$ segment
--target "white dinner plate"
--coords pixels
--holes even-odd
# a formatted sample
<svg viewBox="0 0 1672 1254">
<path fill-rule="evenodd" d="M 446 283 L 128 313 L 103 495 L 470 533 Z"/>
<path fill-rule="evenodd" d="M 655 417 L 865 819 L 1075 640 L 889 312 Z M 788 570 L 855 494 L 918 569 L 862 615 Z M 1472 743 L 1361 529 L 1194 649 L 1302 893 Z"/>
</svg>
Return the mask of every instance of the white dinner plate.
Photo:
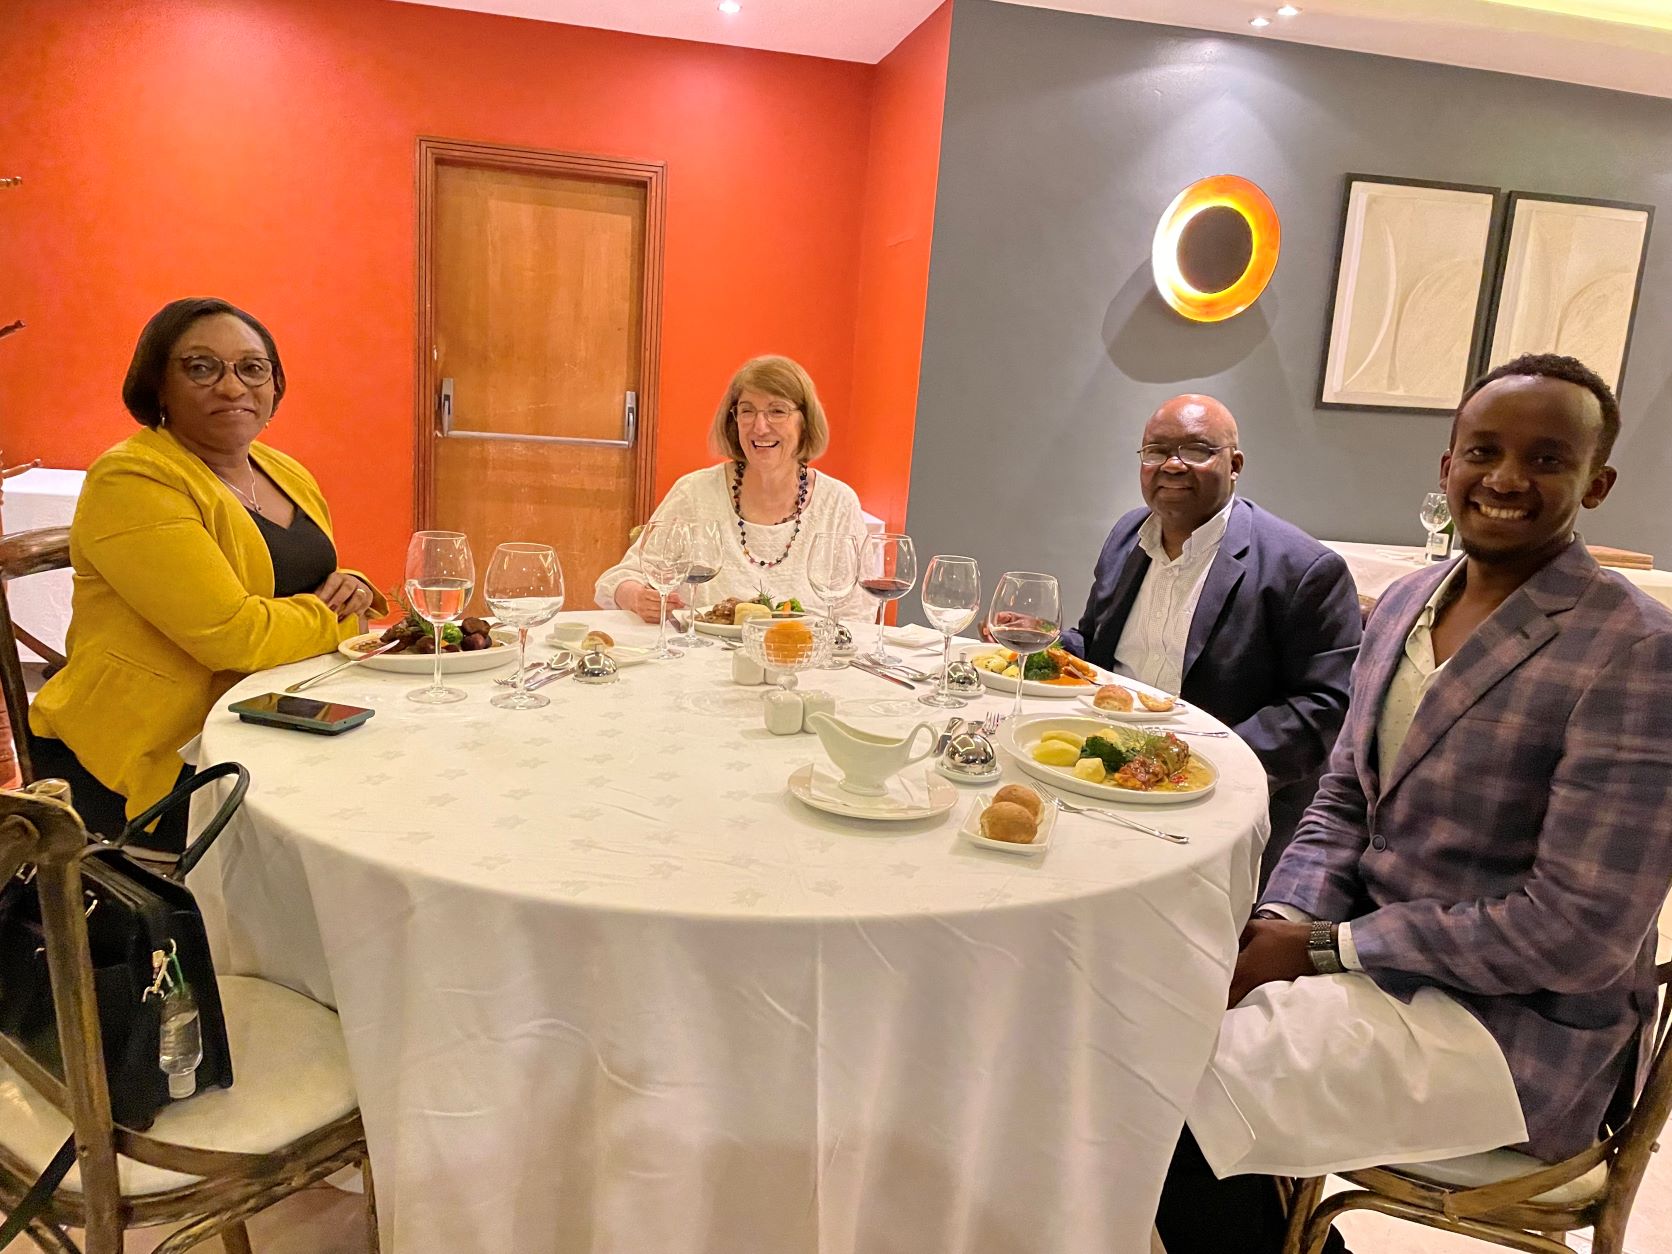
<svg viewBox="0 0 1672 1254">
<path fill-rule="evenodd" d="M 796 798 L 812 808 L 841 816 L 876 821 L 908 821 L 932 817 L 944 813 L 956 804 L 959 794 L 950 784 L 925 772 L 922 779 L 928 790 L 927 804 L 913 806 L 893 796 L 870 797 L 844 793 L 839 796 L 824 796 L 816 794 L 813 788 L 814 763 L 795 770 L 788 781 L 789 790 Z"/>
<path fill-rule="evenodd" d="M 1034 841 L 1026 844 L 993 840 L 980 833 L 980 817 L 992 803 L 992 796 L 976 796 L 959 831 L 960 836 L 975 845 L 1013 854 L 1030 855 L 1044 852 L 1050 846 L 1058 812 L 1055 806 L 1046 800 Z"/>
<path fill-rule="evenodd" d="M 652 659 L 655 650 L 648 647 L 614 645 L 602 651 L 616 663 L 618 668 L 636 666 Z"/>
<path fill-rule="evenodd" d="M 1095 705 L 1096 687 L 1091 692 L 1079 694 L 1078 700 L 1089 712 L 1099 717 L 1118 722 L 1134 723 L 1163 721 L 1176 718 L 1188 708 L 1187 704 L 1175 698 L 1172 710 L 1158 712 L 1146 710 L 1134 696 L 1134 708 L 1127 711 L 1103 709 Z M 1165 695 L 1130 680 L 1118 679 L 1110 681 L 1135 693 L 1141 690 L 1149 692 L 1153 695 Z"/>
<path fill-rule="evenodd" d="M 443 674 L 456 674 L 487 670 L 515 663 L 517 650 L 501 641 L 487 649 L 441 654 Z M 404 651 L 365 659 L 362 664 L 368 668 L 406 674 L 433 674 L 435 654 Z M 346 658 L 364 658 L 364 654 L 354 645 L 379 641 L 382 633 L 374 632 L 355 636 L 339 644 L 338 652 Z"/>
<path fill-rule="evenodd" d="M 742 629 L 740 625 L 707 622 L 698 617 L 693 628 L 699 633 L 729 640 L 740 640 L 742 636 Z M 772 616 L 776 622 L 805 617 L 804 614 L 789 613 Z"/>
<path fill-rule="evenodd" d="M 1086 693 L 1095 693 L 1098 683 L 1090 681 L 1076 685 L 1057 685 L 1035 680 L 1022 681 L 1022 695 L 1066 699 L 1070 699 Z M 998 692 L 1014 695 L 1018 680 L 987 671 L 977 667 L 977 672 L 983 685 Z M 962 651 L 962 658 L 971 661 L 981 655 L 1006 651 L 992 645 L 968 645 Z"/>
<path fill-rule="evenodd" d="M 1216 789 L 1219 773 L 1213 761 L 1191 744 L 1191 758 L 1207 767 L 1210 777 L 1204 786 L 1188 791 L 1142 791 L 1084 780 L 1074 775 L 1071 768 L 1050 766 L 1034 761 L 1030 751 L 1048 732 L 1056 730 L 1070 731 L 1084 737 L 1110 729 L 1102 720 L 1085 716 L 1042 716 L 1004 722 L 998 737 L 998 748 L 1013 758 L 1024 772 L 1054 787 L 1101 801 L 1153 806 L 1181 804 L 1206 798 Z"/>
</svg>

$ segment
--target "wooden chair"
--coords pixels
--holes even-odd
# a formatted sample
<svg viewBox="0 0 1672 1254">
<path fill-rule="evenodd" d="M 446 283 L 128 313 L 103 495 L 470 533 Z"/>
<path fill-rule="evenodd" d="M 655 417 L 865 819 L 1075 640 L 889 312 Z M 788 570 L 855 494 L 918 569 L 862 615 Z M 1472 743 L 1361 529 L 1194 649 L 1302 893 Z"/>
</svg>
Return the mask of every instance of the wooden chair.
<svg viewBox="0 0 1672 1254">
<path fill-rule="evenodd" d="M 6 593 L 6 583 L 12 579 L 70 567 L 68 528 L 46 528 L 0 536 L 0 692 L 22 782 L 27 785 L 35 781 L 26 735 L 28 698 L 18 647 L 24 644 L 47 662 L 49 669 L 63 666 L 66 659 L 12 620 Z"/>
<path fill-rule="evenodd" d="M 1568 1254 L 1569 1248 L 1556 1234 L 1592 1227 L 1592 1254 L 1621 1254 L 1632 1204 L 1672 1104 L 1672 961 L 1656 968 L 1662 995 L 1648 1080 L 1620 1127 L 1597 1145 L 1562 1162 L 1550 1165 L 1514 1151 L 1500 1150 L 1458 1158 L 1340 1173 L 1359 1188 L 1336 1194 L 1320 1204 L 1324 1179 L 1296 1181 L 1284 1254 L 1320 1254 L 1332 1220 L 1350 1209 L 1367 1209 L 1516 1250 L 1545 1254 Z"/>
<path fill-rule="evenodd" d="M 85 1229 L 85 1254 L 119 1254 L 127 1228 L 168 1224 L 178 1227 L 156 1247 L 156 1254 L 179 1254 L 218 1234 L 228 1254 L 252 1254 L 245 1219 L 346 1167 L 360 1166 L 365 1175 L 369 1251 L 378 1250 L 375 1208 L 364 1138 L 337 1015 L 299 994 L 259 979 L 225 976 L 218 981 L 237 1078 L 232 1086 L 167 1105 L 146 1134 L 113 1123 L 85 918 L 80 862 L 92 845 L 72 808 L 42 792 L 0 792 L 0 884 L 31 864 L 40 897 L 45 948 L 66 1076 L 62 1083 L 8 1038 L 0 1034 L 0 1211 L 12 1211 L 73 1128 L 77 1165 L 26 1230 L 44 1249 L 58 1254 L 80 1254 L 64 1230 Z"/>
</svg>

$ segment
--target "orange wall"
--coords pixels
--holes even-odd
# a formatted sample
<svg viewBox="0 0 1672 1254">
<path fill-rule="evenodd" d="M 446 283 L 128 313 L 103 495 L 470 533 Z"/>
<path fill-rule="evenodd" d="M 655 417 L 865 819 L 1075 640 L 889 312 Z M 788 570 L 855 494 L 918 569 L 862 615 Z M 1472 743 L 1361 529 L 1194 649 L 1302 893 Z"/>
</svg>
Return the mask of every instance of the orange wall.
<svg viewBox="0 0 1672 1254">
<path fill-rule="evenodd" d="M 930 61 L 918 34 L 881 68 L 368 0 L 6 0 L 0 7 L 0 174 L 23 174 L 25 186 L 0 193 L 0 322 L 21 315 L 30 328 L 0 344 L 0 441 L 9 457 L 79 467 L 135 428 L 119 403 L 120 381 L 141 323 L 165 301 L 186 294 L 221 294 L 267 321 L 281 345 L 292 387 L 269 436 L 316 472 L 333 504 L 346 558 L 393 579 L 411 526 L 414 303 L 414 139 L 427 134 L 664 161 L 669 169 L 657 488 L 706 461 L 705 424 L 732 368 L 758 351 L 797 356 L 820 383 L 836 433 L 825 468 L 856 485 L 872 511 L 901 520 L 909 470 L 911 406 L 876 399 L 899 382 L 901 326 L 916 361 L 923 302 L 884 311 L 901 284 L 894 193 L 865 188 L 869 163 L 887 187 L 909 187 L 916 209 L 933 203 L 903 164 L 929 148 L 888 135 L 894 114 L 914 115 Z M 887 355 L 864 353 L 856 380 L 856 324 L 891 341 Z M 926 263 L 928 219 L 910 228 L 905 253 Z M 941 31 L 937 94 L 945 80 L 945 9 L 930 24 Z"/>
<path fill-rule="evenodd" d="M 853 372 L 853 424 L 877 455 L 863 466 L 853 484 L 870 511 L 898 530 L 904 526 L 921 356 L 951 28 L 952 0 L 948 0 L 878 65 L 871 118 L 869 158 L 861 239 L 860 275 Z"/>
</svg>

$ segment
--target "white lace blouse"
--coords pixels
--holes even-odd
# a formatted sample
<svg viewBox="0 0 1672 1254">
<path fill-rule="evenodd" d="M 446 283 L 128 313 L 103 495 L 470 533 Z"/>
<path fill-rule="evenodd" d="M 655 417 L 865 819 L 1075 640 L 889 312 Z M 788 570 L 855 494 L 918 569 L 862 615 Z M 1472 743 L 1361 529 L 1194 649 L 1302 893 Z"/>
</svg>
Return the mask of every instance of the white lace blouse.
<svg viewBox="0 0 1672 1254">
<path fill-rule="evenodd" d="M 821 531 L 844 532 L 861 539 L 866 535 L 859 500 L 851 487 L 827 474 L 814 471 L 799 533 L 791 544 L 794 522 L 767 525 L 745 522 L 748 548 L 755 557 L 770 561 L 789 551 L 780 563 L 767 569 L 754 565 L 744 554 L 730 492 L 731 463 L 723 463 L 687 474 L 676 481 L 652 515 L 652 520 L 677 519 L 720 522 L 726 538 L 725 556 L 719 574 L 698 593 L 704 605 L 729 597 L 752 599 L 764 591 L 776 601 L 796 597 L 812 611 L 823 607 L 812 590 L 807 572 L 812 536 Z M 601 574 L 594 589 L 599 608 L 616 608 L 614 593 L 628 579 L 646 583 L 639 564 L 639 542 L 635 540 L 619 563 Z M 838 617 L 874 618 L 874 603 L 858 589 L 834 608 Z"/>
</svg>

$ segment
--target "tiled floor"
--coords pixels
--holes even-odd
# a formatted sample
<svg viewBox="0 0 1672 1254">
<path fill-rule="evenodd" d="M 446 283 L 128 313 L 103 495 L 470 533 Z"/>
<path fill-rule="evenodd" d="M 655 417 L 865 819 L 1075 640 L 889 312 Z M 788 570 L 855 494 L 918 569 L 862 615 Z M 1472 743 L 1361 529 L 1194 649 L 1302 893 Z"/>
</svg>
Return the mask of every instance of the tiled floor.
<svg viewBox="0 0 1672 1254">
<path fill-rule="evenodd" d="M 251 1235 L 256 1254 L 365 1254 L 361 1197 L 321 1186 L 292 1198 L 251 1221 Z M 1478 1254 L 1493 1247 L 1375 1215 L 1361 1214 L 1347 1217 L 1339 1226 L 1355 1254 Z M 1672 1146 L 1654 1158 L 1635 1206 L 1628 1234 L 1628 1254 L 1665 1254 L 1672 1249 Z M 126 1254 L 150 1254 L 159 1238 L 142 1232 L 129 1239 Z M 1579 1234 L 1568 1239 L 1575 1250 L 1589 1253 L 1590 1245 Z M 206 1244 L 206 1254 L 218 1254 L 213 1243 Z"/>
</svg>

